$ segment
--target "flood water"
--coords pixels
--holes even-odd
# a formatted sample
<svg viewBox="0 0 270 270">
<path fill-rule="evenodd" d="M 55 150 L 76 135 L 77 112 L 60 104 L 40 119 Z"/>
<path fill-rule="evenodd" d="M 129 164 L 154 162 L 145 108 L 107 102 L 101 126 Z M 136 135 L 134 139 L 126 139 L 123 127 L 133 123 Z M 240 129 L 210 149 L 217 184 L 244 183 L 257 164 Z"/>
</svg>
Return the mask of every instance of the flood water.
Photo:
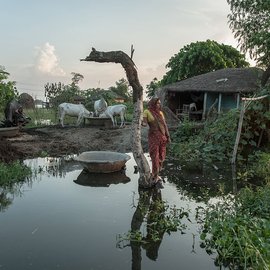
<svg viewBox="0 0 270 270">
<path fill-rule="evenodd" d="M 203 168 L 189 170 L 177 161 L 168 161 L 163 172 L 163 177 L 166 181 L 164 189 L 151 191 L 151 196 L 159 196 L 171 206 L 182 207 L 190 211 L 190 221 L 182 219 L 187 226 L 183 234 L 179 231 L 161 235 L 161 240 L 152 245 L 141 245 L 127 241 L 119 242 L 119 237 L 127 233 L 134 225 L 139 227 L 143 232 L 147 233 L 143 222 L 136 220 L 139 208 L 138 203 L 143 197 L 138 191 L 138 174 L 134 173 L 134 162 L 133 157 L 126 163 L 127 167 L 125 173 L 108 176 L 89 178 L 82 170 L 80 164 L 61 158 L 40 158 L 24 161 L 35 172 L 33 178 L 7 189 L 0 188 L 0 239 L 1 243 L 0 256 L 0 269 L 8 270 L 43 269 L 88 270 L 105 269 L 167 270 L 182 269 L 221 269 L 214 265 L 215 254 L 209 256 L 204 249 L 200 247 L 199 228 L 194 218 L 195 208 L 200 205 L 204 205 L 205 201 L 216 196 L 218 189 L 223 185 L 225 189 L 232 190 L 232 176 L 215 167 L 210 171 Z"/>
</svg>

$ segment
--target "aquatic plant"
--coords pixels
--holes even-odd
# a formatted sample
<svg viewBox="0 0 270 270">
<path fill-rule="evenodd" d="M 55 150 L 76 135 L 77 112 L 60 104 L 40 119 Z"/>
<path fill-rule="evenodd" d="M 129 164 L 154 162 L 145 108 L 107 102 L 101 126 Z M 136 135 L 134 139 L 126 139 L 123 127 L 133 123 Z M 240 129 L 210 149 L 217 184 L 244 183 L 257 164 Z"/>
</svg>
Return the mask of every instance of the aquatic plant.
<svg viewBox="0 0 270 270">
<path fill-rule="evenodd" d="M 30 168 L 18 161 L 15 162 L 10 164 L 2 163 L 0 163 L 0 186 L 4 185 L 8 185 L 13 183 L 22 181 L 27 177 L 31 176 L 32 172 Z"/>
<path fill-rule="evenodd" d="M 201 246 L 206 249 L 207 253 L 217 253 L 215 263 L 220 266 L 222 265 L 227 266 L 231 269 L 269 269 L 270 265 L 270 185 L 264 187 L 260 187 L 255 190 L 248 188 L 244 188 L 235 196 L 230 195 L 225 197 L 220 201 L 214 204 L 209 204 L 204 208 L 197 208 L 197 221 L 202 223 L 200 237 L 202 241 Z"/>
<path fill-rule="evenodd" d="M 184 218 L 189 221 L 189 210 L 182 208 L 177 208 L 175 205 L 171 206 L 165 201 L 160 198 L 156 197 L 152 198 L 153 199 L 151 202 L 151 194 L 149 197 L 149 192 L 157 193 L 161 191 L 154 190 L 140 195 L 139 203 L 138 204 L 131 223 L 131 230 L 117 237 L 117 247 L 123 247 L 125 242 L 130 241 L 131 245 L 135 243 L 143 245 L 147 245 L 156 242 L 161 242 L 164 234 L 179 231 L 182 233 L 185 233 L 186 225 L 183 221 Z"/>
</svg>

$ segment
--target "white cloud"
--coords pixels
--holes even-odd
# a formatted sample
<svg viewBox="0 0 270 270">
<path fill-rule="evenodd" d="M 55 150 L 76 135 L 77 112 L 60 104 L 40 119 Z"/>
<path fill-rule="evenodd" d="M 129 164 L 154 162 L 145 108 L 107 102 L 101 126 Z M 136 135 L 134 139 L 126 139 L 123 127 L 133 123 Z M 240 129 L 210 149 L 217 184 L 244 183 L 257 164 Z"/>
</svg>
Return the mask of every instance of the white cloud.
<svg viewBox="0 0 270 270">
<path fill-rule="evenodd" d="M 39 46 L 37 49 L 37 67 L 36 65 L 37 70 L 41 72 L 42 73 L 54 76 L 65 76 L 66 74 L 64 70 L 60 67 L 58 58 L 56 54 L 55 53 L 55 47 L 47 42 L 40 48 Z"/>
</svg>

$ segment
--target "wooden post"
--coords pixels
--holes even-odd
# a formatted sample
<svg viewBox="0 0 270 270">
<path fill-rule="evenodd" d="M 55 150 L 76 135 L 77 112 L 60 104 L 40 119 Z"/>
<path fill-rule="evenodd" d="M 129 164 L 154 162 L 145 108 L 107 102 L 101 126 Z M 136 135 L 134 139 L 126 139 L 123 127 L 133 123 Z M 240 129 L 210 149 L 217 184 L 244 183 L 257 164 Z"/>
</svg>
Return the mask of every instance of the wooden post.
<svg viewBox="0 0 270 270">
<path fill-rule="evenodd" d="M 241 132 L 243 121 L 245 110 L 249 105 L 252 101 L 259 100 L 263 99 L 269 96 L 270 95 L 264 95 L 264 96 L 249 98 L 242 98 L 242 102 L 243 101 L 241 110 L 240 115 L 238 127 L 238 130 L 234 147 L 234 149 L 232 157 L 231 164 L 235 164 L 237 152 L 238 146 L 240 139 Z"/>
<path fill-rule="evenodd" d="M 237 93 L 237 102 L 236 107 L 238 110 L 240 103 L 240 93 Z"/>
<path fill-rule="evenodd" d="M 235 164 L 237 153 L 238 146 L 239 144 L 240 138 L 242 127 L 243 121 L 245 110 L 246 103 L 245 99 L 242 104 L 241 110 L 240 113 L 239 121 L 238 125 L 238 129 L 236 138 L 234 148 L 232 157 L 231 164 Z"/>
<path fill-rule="evenodd" d="M 204 93 L 203 109 L 202 120 L 204 120 L 206 119 L 206 113 L 207 107 L 206 109 L 207 103 L 207 92 Z"/>
<path fill-rule="evenodd" d="M 220 94 L 219 92 L 218 103 L 218 114 L 220 114 L 221 110 L 222 96 L 221 92 Z"/>
</svg>

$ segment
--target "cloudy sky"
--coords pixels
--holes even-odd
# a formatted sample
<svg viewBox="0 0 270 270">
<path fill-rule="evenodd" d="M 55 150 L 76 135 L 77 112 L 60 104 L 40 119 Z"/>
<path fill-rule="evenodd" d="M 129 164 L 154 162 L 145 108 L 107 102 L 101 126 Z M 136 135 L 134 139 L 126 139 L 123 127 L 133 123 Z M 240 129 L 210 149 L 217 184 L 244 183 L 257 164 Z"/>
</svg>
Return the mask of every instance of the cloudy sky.
<svg viewBox="0 0 270 270">
<path fill-rule="evenodd" d="M 155 76 L 160 80 L 166 71 L 165 66 L 173 55 L 179 52 L 182 47 L 196 41 L 204 41 L 208 39 L 236 47 L 237 46 L 227 22 L 227 16 L 230 11 L 226 0 L 79 0 L 75 1 L 67 0 L 7 0 L 0 0 L 1 5 L 0 14 L 1 35 L 0 50 L 0 65 L 5 67 L 6 71 L 10 73 L 9 79 L 17 82 L 17 87 L 20 92 L 26 92 L 37 98 L 44 98 L 44 84 L 61 81 L 66 84 L 71 82 L 71 72 L 76 72 L 83 75 L 84 79 L 79 85 L 81 89 L 101 87 L 106 89 L 122 78 L 126 78 L 123 68 L 119 64 L 109 63 L 80 62 L 79 59 L 86 57 L 90 52 L 92 47 L 100 51 L 108 51 L 121 50 L 130 55 L 130 50 L 132 43 L 135 49 L 133 59 L 138 69 L 139 79 L 144 88 Z"/>
</svg>

